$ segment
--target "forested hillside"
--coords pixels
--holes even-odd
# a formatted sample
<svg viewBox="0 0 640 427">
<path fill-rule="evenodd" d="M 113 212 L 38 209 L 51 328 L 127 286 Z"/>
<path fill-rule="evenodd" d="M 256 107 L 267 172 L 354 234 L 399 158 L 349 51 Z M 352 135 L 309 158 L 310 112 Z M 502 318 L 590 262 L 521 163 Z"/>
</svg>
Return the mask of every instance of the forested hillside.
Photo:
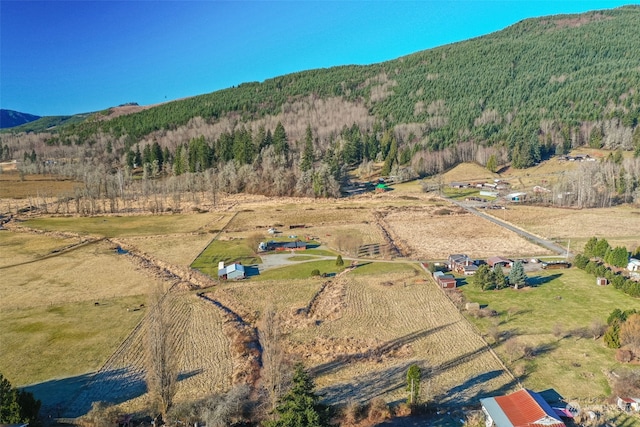
<svg viewBox="0 0 640 427">
<path fill-rule="evenodd" d="M 31 161 L 52 158 L 92 158 L 109 170 L 147 165 L 149 176 L 176 175 L 201 172 L 214 167 L 218 172 L 232 168 L 235 175 L 246 165 L 239 189 L 258 188 L 262 170 L 288 177 L 282 188 L 269 187 L 274 194 L 298 194 L 297 188 L 313 189 L 314 195 L 333 194 L 332 188 L 344 178 L 344 169 L 361 165 L 366 170 L 370 161 L 384 161 L 383 174 L 422 176 L 433 174 L 461 161 L 509 163 L 516 168 L 530 167 L 549 155 L 565 153 L 577 146 L 640 151 L 640 32 L 640 6 L 630 6 L 612 10 L 526 20 L 490 35 L 409 55 L 395 60 L 368 66 L 347 66 L 301 72 L 156 106 L 136 113 L 110 118 L 108 112 L 96 113 L 80 123 L 61 125 L 44 133 L 2 135 L 2 158 L 16 157 Z M 276 177 L 266 182 L 283 181 Z"/>
</svg>

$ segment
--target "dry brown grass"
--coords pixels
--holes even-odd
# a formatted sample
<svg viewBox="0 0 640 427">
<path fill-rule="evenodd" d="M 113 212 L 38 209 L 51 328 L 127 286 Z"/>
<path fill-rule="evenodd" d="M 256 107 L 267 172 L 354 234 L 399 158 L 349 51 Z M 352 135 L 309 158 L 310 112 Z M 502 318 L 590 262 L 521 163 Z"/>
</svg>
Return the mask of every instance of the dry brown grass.
<svg viewBox="0 0 640 427">
<path fill-rule="evenodd" d="M 586 241 L 591 237 L 606 238 L 612 246 L 624 245 L 631 249 L 640 246 L 640 209 L 629 206 L 620 206 L 611 208 L 593 209 L 570 209 L 515 205 L 506 210 L 495 214 L 501 219 L 505 219 L 509 222 L 547 239 L 559 240 L 564 241 L 571 239 L 572 249 L 580 250 Z M 486 212 L 492 214 L 491 210 Z"/>
<path fill-rule="evenodd" d="M 544 255 L 550 253 L 546 250 L 497 225 L 469 213 L 460 213 L 457 207 L 448 208 L 454 215 L 437 215 L 438 210 L 433 208 L 410 210 L 397 210 L 390 213 L 386 216 L 385 221 L 399 238 L 411 247 L 414 257 L 421 259 L 442 259 L 453 253 L 465 253 L 472 257 L 483 258 L 495 255 L 511 256 L 516 257 L 530 255 Z"/>
<path fill-rule="evenodd" d="M 32 261 L 47 255 L 51 255 L 53 251 L 60 250 L 77 243 L 81 240 L 76 238 L 59 238 L 41 234 L 19 233 L 15 233 L 3 230 L 0 234 L 0 267 L 8 266 L 22 263 Z"/>
<path fill-rule="evenodd" d="M 153 257 L 178 266 L 188 267 L 212 239 L 214 235 L 209 233 L 203 233 L 199 234 L 190 234 L 162 236 L 164 235 L 133 238 L 124 238 L 123 241 L 134 246 L 140 250 L 153 256 Z"/>
<path fill-rule="evenodd" d="M 10 172 L 0 173 L 0 199 L 22 199 L 30 197 L 42 196 L 52 196 L 64 194 L 73 194 L 75 187 L 82 184 L 62 177 L 43 175 L 24 175 L 23 179 L 20 178 L 20 174 L 16 171 Z"/>
<path fill-rule="evenodd" d="M 136 269 L 125 255 L 118 255 L 107 243 L 95 243 L 58 256 L 15 267 L 9 267 L 2 270 L 3 279 L 0 283 L 0 310 L 16 310 L 31 307 L 54 305 L 85 301 L 91 303 L 111 298 L 145 294 L 150 283 L 155 281 Z"/>
<path fill-rule="evenodd" d="M 502 387 L 511 380 L 507 375 L 496 373 L 501 370 L 500 364 L 488 351 L 483 341 L 433 283 L 418 279 L 416 271 L 404 273 L 347 277 L 346 292 L 340 316 L 318 323 L 304 324 L 291 332 L 291 346 L 320 376 L 315 380 L 330 401 L 343 403 L 349 398 L 356 400 L 369 399 L 381 391 L 387 401 L 405 398 L 404 383 L 406 369 L 410 363 L 418 363 L 435 370 L 430 376 L 428 393 L 441 396 L 442 402 L 454 402 L 478 392 L 480 386 L 485 393 Z M 467 381 L 486 376 L 486 380 L 480 384 L 454 389 Z"/>
<path fill-rule="evenodd" d="M 495 178 L 499 178 L 498 174 L 492 173 L 485 168 L 475 163 L 461 163 L 443 174 L 444 183 L 454 182 L 491 181 Z"/>
<path fill-rule="evenodd" d="M 181 294 L 176 297 L 171 309 L 171 318 L 175 329 L 179 331 L 178 337 L 179 370 L 181 378 L 178 382 L 175 402 L 193 401 L 208 395 L 226 391 L 231 385 L 232 364 L 229 339 L 223 332 L 223 319 L 220 311 L 211 304 L 189 294 Z M 148 398 L 144 386 L 145 323 L 143 322 L 117 350 L 95 375 L 95 381 L 74 399 L 72 407 L 88 407 L 92 401 L 116 401 L 126 397 L 126 401 L 119 406 L 123 411 L 130 412 L 148 410 Z M 77 415 L 70 412 L 69 416 Z"/>
</svg>

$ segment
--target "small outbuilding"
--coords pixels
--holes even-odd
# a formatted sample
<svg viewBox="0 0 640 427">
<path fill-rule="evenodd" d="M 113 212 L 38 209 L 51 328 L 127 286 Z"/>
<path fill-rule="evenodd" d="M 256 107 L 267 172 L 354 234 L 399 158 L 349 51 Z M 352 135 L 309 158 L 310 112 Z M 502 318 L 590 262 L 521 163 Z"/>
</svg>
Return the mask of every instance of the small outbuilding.
<svg viewBox="0 0 640 427">
<path fill-rule="evenodd" d="M 604 277 L 597 277 L 596 280 L 596 284 L 599 286 L 605 286 L 609 284 L 608 279 Z"/>
<path fill-rule="evenodd" d="M 640 260 L 634 258 L 630 258 L 627 266 L 627 270 L 631 272 L 640 272 Z"/>
<path fill-rule="evenodd" d="M 629 412 L 636 412 L 640 411 L 640 398 L 632 397 L 617 397 L 617 405 L 622 411 Z"/>
<path fill-rule="evenodd" d="M 244 266 L 240 263 L 234 263 L 224 267 L 224 263 L 220 261 L 218 268 L 218 278 L 222 280 L 238 280 L 245 279 L 246 275 Z"/>
<path fill-rule="evenodd" d="M 504 258 L 499 256 L 493 256 L 487 259 L 487 264 L 492 268 L 493 268 L 497 265 L 499 265 L 504 268 L 507 268 L 512 266 L 512 261 L 509 259 Z"/>
</svg>

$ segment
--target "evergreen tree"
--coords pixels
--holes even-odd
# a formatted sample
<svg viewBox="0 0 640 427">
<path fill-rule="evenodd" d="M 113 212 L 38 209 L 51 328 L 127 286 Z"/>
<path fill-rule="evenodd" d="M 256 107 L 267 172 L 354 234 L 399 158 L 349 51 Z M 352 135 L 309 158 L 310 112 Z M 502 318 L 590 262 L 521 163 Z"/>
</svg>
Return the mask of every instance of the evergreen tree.
<svg viewBox="0 0 640 427">
<path fill-rule="evenodd" d="M 526 285 L 528 278 L 524 270 L 523 264 L 519 261 L 515 261 L 513 265 L 509 274 L 508 278 L 510 284 L 514 286 L 515 289 L 519 289 L 522 286 Z"/>
<path fill-rule="evenodd" d="M 418 404 L 420 393 L 421 369 L 416 364 L 412 364 L 409 368 L 407 372 L 407 381 L 406 390 L 408 394 L 407 403 L 411 405 Z"/>
<path fill-rule="evenodd" d="M 292 380 L 293 384 L 290 390 L 281 398 L 280 403 L 275 410 L 278 417 L 278 419 L 264 423 L 268 427 L 322 427 L 328 425 L 326 412 L 323 407 L 318 404 L 318 398 L 313 391 L 314 385 L 311 379 L 301 364 L 298 364 L 295 369 L 294 375 Z"/>
<path fill-rule="evenodd" d="M 274 131 L 273 136 L 273 144 L 275 148 L 275 153 L 279 155 L 283 155 L 287 158 L 289 151 L 289 147 L 286 132 L 281 122 L 278 122 Z"/>
<path fill-rule="evenodd" d="M 596 252 L 596 248 L 598 241 L 599 240 L 595 237 L 591 237 L 586 243 L 584 247 L 584 253 L 585 257 L 590 258 L 594 257 Z"/>
<path fill-rule="evenodd" d="M 313 147 L 313 139 L 312 130 L 310 125 L 308 125 L 306 130 L 304 147 L 301 159 L 300 168 L 301 171 L 304 172 L 311 169 L 313 165 L 314 160 Z"/>
<path fill-rule="evenodd" d="M 5 424 L 13 424 L 27 422 L 32 425 L 37 424 L 41 402 L 35 399 L 32 393 L 18 390 L 12 387 L 9 381 L 0 373 L 0 423 Z"/>
<path fill-rule="evenodd" d="M 341 255 L 339 254 L 336 259 L 336 266 L 340 267 L 344 266 L 344 261 Z"/>
<path fill-rule="evenodd" d="M 397 160 L 398 148 L 398 144 L 395 138 L 392 138 L 390 148 L 381 171 L 381 175 L 388 176 L 391 172 L 392 168 L 394 164 Z"/>
<path fill-rule="evenodd" d="M 601 258 L 604 258 L 607 252 L 611 249 L 609 244 L 607 240 L 605 239 L 601 239 L 597 241 L 593 250 L 593 256 Z"/>
<path fill-rule="evenodd" d="M 507 279 L 500 265 L 495 265 L 493 269 L 493 273 L 492 276 L 496 289 L 502 289 L 507 287 Z"/>
<path fill-rule="evenodd" d="M 496 154 L 492 154 L 489 158 L 486 165 L 487 170 L 488 170 L 493 173 L 495 173 L 497 170 L 497 159 L 495 155 Z"/>
<path fill-rule="evenodd" d="M 134 166 L 136 167 L 140 167 L 142 164 L 142 156 L 140 150 L 139 144 L 137 144 L 136 147 L 135 155 L 134 160 Z"/>
<path fill-rule="evenodd" d="M 158 142 L 154 141 L 152 145 L 151 152 L 151 159 L 150 163 L 153 163 L 153 161 L 157 161 L 159 170 L 162 170 L 162 168 L 164 160 L 163 156 L 163 152 Z"/>
<path fill-rule="evenodd" d="M 493 281 L 492 272 L 487 264 L 482 264 L 478 269 L 471 279 L 474 285 L 478 287 L 483 290 L 490 290 L 495 288 Z"/>
<path fill-rule="evenodd" d="M 608 252 L 605 258 L 605 262 L 611 265 L 616 267 L 623 268 L 627 266 L 629 257 L 629 253 L 625 247 L 616 247 Z"/>
</svg>

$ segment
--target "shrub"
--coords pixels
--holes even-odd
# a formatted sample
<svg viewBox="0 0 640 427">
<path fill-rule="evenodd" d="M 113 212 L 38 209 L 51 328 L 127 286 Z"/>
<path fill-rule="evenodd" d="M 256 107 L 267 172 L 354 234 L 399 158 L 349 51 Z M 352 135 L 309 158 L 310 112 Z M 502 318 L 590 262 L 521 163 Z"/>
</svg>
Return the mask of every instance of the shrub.
<svg viewBox="0 0 640 427">
<path fill-rule="evenodd" d="M 615 357 L 618 362 L 624 363 L 628 363 L 632 361 L 633 359 L 633 352 L 630 350 L 621 348 L 616 351 L 616 353 Z"/>
<path fill-rule="evenodd" d="M 311 276 L 313 277 L 320 276 L 320 271 L 317 269 L 315 269 L 311 271 Z"/>
</svg>

